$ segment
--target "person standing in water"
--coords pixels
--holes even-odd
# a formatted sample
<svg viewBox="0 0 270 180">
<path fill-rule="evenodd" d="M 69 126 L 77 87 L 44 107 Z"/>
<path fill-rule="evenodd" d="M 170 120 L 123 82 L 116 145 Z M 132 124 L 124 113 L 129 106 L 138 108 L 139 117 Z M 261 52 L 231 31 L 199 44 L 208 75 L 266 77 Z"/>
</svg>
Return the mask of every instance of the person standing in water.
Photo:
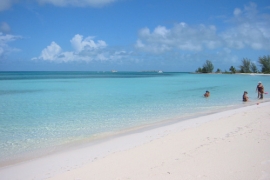
<svg viewBox="0 0 270 180">
<path fill-rule="evenodd" d="M 209 97 L 210 96 L 210 92 L 209 91 L 205 91 L 207 92 L 204 94 L 204 97 Z"/>
<path fill-rule="evenodd" d="M 263 85 L 262 85 L 261 81 L 259 81 L 256 89 L 256 92 L 258 92 L 258 97 L 259 99 L 263 99 L 264 89 Z"/>
<path fill-rule="evenodd" d="M 247 102 L 249 98 L 248 98 L 247 94 L 249 93 L 246 91 L 244 91 L 243 97 L 243 101 L 246 102 Z"/>
</svg>

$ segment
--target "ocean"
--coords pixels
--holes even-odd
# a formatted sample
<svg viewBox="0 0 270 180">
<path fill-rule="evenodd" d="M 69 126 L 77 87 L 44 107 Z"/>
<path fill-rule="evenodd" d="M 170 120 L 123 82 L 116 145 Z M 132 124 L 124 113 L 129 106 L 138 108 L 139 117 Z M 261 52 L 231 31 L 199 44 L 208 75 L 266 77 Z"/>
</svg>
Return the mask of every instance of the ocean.
<svg viewBox="0 0 270 180">
<path fill-rule="evenodd" d="M 264 100 L 257 100 L 256 88 L 258 81 L 262 81 L 266 92 L 270 90 L 270 76 L 264 75 L 224 74 L 204 74 L 157 72 L 104 72 L 0 72 L 0 164 L 19 159 L 29 154 L 54 152 L 55 148 L 75 143 L 85 142 L 141 127 L 150 126 L 157 124 L 178 122 L 194 117 L 229 109 L 256 104 L 257 102 L 270 101 L 270 95 L 264 94 Z M 242 102 L 243 91 L 248 91 L 250 102 Z M 206 90 L 210 91 L 210 97 L 204 99 L 203 95 Z"/>
</svg>

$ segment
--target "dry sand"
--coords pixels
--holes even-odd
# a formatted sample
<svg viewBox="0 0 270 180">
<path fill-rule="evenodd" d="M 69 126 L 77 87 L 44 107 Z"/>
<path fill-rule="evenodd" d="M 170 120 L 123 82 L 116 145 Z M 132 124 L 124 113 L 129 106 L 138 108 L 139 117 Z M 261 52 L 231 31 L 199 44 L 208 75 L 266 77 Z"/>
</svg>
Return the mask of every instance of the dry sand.
<svg viewBox="0 0 270 180">
<path fill-rule="evenodd" d="M 6 167 L 0 169 L 0 179 L 7 180 L 21 179 L 25 180 L 32 179 L 71 180 L 123 180 L 127 179 L 140 180 L 185 180 L 189 179 L 226 180 L 270 180 L 270 102 L 267 102 L 254 105 L 204 116 L 169 125 L 112 138 L 102 142 L 93 145 L 87 145 L 15 165 Z"/>
</svg>

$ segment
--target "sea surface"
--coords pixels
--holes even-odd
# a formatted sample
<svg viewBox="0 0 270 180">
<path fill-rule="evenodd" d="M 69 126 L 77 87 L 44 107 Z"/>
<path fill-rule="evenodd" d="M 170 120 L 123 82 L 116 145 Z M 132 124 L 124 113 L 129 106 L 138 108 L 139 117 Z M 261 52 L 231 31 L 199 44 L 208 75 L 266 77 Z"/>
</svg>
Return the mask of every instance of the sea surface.
<svg viewBox="0 0 270 180">
<path fill-rule="evenodd" d="M 7 162 L 38 151 L 51 151 L 56 147 L 92 139 L 116 133 L 123 130 L 152 125 L 163 122 L 176 122 L 185 120 L 191 117 L 212 113 L 228 109 L 251 105 L 262 101 L 257 99 L 256 88 L 258 81 L 262 81 L 266 92 L 270 91 L 270 76 L 264 75 L 220 74 L 210 74 L 139 72 L 19 72 L 0 72 L 0 163 Z M 247 91 L 251 102 L 242 102 L 243 91 Z M 206 90 L 210 91 L 210 97 L 204 99 L 203 95 Z M 265 94 L 264 101 L 270 101 L 270 95 Z"/>
</svg>

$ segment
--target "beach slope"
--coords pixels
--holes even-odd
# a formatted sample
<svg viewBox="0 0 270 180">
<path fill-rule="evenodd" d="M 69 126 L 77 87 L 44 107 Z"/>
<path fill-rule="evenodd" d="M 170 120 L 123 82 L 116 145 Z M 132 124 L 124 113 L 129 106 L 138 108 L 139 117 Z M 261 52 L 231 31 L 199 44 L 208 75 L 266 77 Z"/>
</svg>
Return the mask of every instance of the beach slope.
<svg viewBox="0 0 270 180">
<path fill-rule="evenodd" d="M 151 180 L 176 180 L 180 179 L 187 180 L 201 179 L 216 180 L 237 180 L 241 179 L 250 180 L 270 180 L 270 102 L 263 103 L 204 116 L 169 125 L 114 138 L 103 143 L 102 149 L 108 153 L 98 156 L 90 161 L 78 164 L 78 156 L 88 158 L 93 148 L 89 147 L 79 152 L 72 154 L 78 150 L 47 157 L 42 159 L 30 161 L 26 167 L 22 164 L 0 169 L 0 179 L 40 179 L 63 180 L 85 180 L 89 179 L 104 180 L 111 179 L 124 180 L 129 179 L 140 180 L 144 179 Z M 55 168 L 44 170 L 45 164 L 50 162 L 63 171 L 55 170 Z M 31 171 L 29 163 L 37 169 L 43 168 L 43 171 Z M 73 163 L 73 167 L 67 168 L 67 157 Z M 104 146 L 104 144 L 112 144 L 109 146 Z M 118 147 L 113 149 L 111 146 Z M 21 176 L 25 174 L 25 178 Z M 96 151 L 101 150 L 97 148 Z"/>
</svg>

